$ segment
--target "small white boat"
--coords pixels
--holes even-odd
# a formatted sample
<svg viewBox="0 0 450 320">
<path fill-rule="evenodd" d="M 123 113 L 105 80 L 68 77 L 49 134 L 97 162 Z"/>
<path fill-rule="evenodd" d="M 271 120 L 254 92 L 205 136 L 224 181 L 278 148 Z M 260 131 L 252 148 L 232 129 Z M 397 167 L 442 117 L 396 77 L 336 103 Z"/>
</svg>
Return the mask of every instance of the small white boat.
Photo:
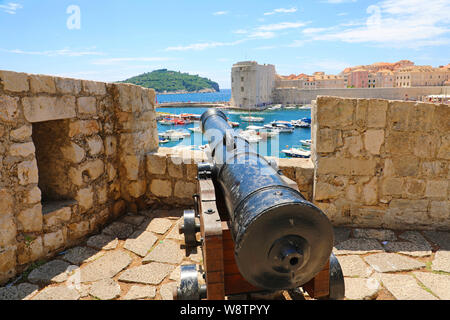
<svg viewBox="0 0 450 320">
<path fill-rule="evenodd" d="M 160 139 L 159 142 L 160 144 L 164 144 L 169 142 L 171 140 L 167 139 Z"/>
<path fill-rule="evenodd" d="M 200 127 L 196 127 L 192 128 L 189 128 L 187 129 L 195 133 L 200 133 L 202 132 Z"/>
<path fill-rule="evenodd" d="M 312 106 L 310 105 L 304 105 L 300 107 L 299 108 L 299 109 L 306 110 L 308 110 L 312 108 Z"/>
<path fill-rule="evenodd" d="M 306 128 L 310 128 L 311 126 L 311 124 L 306 122 L 302 120 L 293 120 L 292 119 L 291 124 L 296 127 Z"/>
<path fill-rule="evenodd" d="M 162 125 L 172 125 L 174 124 L 173 121 L 167 120 L 163 119 L 165 120 L 160 120 L 158 123 Z"/>
<path fill-rule="evenodd" d="M 290 107 L 286 107 L 285 109 L 289 109 L 290 110 L 298 108 L 294 106 L 288 106 Z"/>
<path fill-rule="evenodd" d="M 264 122 L 264 118 L 262 117 L 257 117 L 249 116 L 245 117 L 241 116 L 240 118 L 245 121 L 250 122 Z"/>
<path fill-rule="evenodd" d="M 300 143 L 302 143 L 302 145 L 307 146 L 311 146 L 312 142 L 312 140 L 308 139 L 310 140 L 300 140 Z"/>
<path fill-rule="evenodd" d="M 262 140 L 262 137 L 254 130 L 244 130 L 246 131 L 241 131 L 239 134 L 239 136 L 245 139 L 250 143 L 256 143 Z"/>
<path fill-rule="evenodd" d="M 294 127 L 291 123 L 284 121 L 275 121 L 264 126 L 265 128 L 278 131 L 280 133 L 290 133 L 294 132 Z"/>
<path fill-rule="evenodd" d="M 311 155 L 311 151 L 305 150 L 301 148 L 290 148 L 292 149 L 282 150 L 282 152 L 291 157 L 298 158 L 310 158 Z"/>
<path fill-rule="evenodd" d="M 252 125 L 250 126 L 249 126 L 245 129 L 248 130 L 253 130 L 257 131 L 265 128 L 262 126 L 256 126 Z"/>
<path fill-rule="evenodd" d="M 168 131 L 158 134 L 159 136 L 160 137 L 164 139 L 168 139 L 171 141 L 178 141 L 183 139 L 186 137 L 190 136 L 190 133 L 176 130 L 168 130 Z"/>
<path fill-rule="evenodd" d="M 274 105 L 266 109 L 271 110 L 277 110 L 282 108 L 282 105 L 280 104 L 276 104 L 278 105 Z"/>
</svg>

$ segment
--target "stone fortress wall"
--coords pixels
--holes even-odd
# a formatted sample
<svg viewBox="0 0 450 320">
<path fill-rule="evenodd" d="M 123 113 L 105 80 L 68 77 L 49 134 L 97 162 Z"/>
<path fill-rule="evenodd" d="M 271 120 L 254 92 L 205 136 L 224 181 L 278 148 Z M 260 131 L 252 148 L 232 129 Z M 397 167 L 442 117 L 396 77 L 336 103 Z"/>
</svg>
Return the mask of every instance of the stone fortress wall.
<svg viewBox="0 0 450 320">
<path fill-rule="evenodd" d="M 4 283 L 36 261 L 50 257 L 82 241 L 109 221 L 128 211 L 136 211 L 154 205 L 191 207 L 196 189 L 196 163 L 206 160 L 202 152 L 179 152 L 170 148 L 158 148 L 154 90 L 126 84 L 114 84 L 12 72 L 0 71 L 0 284 Z M 278 164 L 286 176 L 296 181 L 301 192 L 323 209 L 335 225 L 362 226 L 397 228 L 450 229 L 449 204 L 450 121 L 449 106 L 396 101 L 319 97 L 313 111 L 313 160 L 278 159 Z"/>
<path fill-rule="evenodd" d="M 331 97 L 318 97 L 317 105 L 313 105 L 312 116 L 312 159 L 315 165 L 314 192 L 314 203 L 324 210 L 334 225 L 399 229 L 432 230 L 450 230 L 450 106 L 443 104 L 422 103 L 371 99 L 350 99 Z"/>
<path fill-rule="evenodd" d="M 287 88 L 282 88 L 278 87 L 273 90 L 273 103 L 282 104 L 308 104 L 319 96 L 330 96 L 354 98 L 375 99 L 402 100 L 414 100 L 421 101 L 423 96 L 445 94 L 450 95 L 450 87 L 442 87 L 438 86 L 434 87 L 429 86 L 427 87 L 391 88 L 354 88 L 332 89 L 309 89 Z"/>
<path fill-rule="evenodd" d="M 94 232 L 109 220 L 138 205 L 144 206 L 142 198 L 146 191 L 145 153 L 157 150 L 158 144 L 154 106 L 155 91 L 132 85 L 112 84 L 4 71 L 0 71 L 0 284 L 22 271 L 32 262 L 48 257 L 78 242 L 85 236 Z"/>
</svg>

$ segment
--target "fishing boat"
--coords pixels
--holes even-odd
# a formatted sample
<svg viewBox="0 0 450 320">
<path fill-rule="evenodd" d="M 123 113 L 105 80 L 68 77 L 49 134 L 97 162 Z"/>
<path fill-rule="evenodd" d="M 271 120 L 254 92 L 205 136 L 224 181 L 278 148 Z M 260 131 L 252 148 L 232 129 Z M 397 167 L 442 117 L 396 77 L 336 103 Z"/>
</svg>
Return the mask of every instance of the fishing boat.
<svg viewBox="0 0 450 320">
<path fill-rule="evenodd" d="M 245 117 L 241 116 L 240 118 L 245 121 L 250 122 L 264 122 L 264 118 L 263 117 L 259 117 L 247 116 Z"/>
<path fill-rule="evenodd" d="M 311 127 L 310 123 L 308 123 L 300 119 L 301 120 L 292 120 L 291 123 L 293 126 L 298 127 L 305 128 L 309 128 Z"/>
<path fill-rule="evenodd" d="M 186 121 L 182 119 L 176 118 L 167 118 L 160 121 L 158 122 L 162 125 L 185 125 L 186 123 Z"/>
<path fill-rule="evenodd" d="M 283 150 L 281 151 L 286 154 L 288 156 L 296 158 L 310 158 L 311 154 L 311 151 L 302 149 L 303 148 L 289 148 L 291 149 Z"/>
<path fill-rule="evenodd" d="M 290 133 L 294 132 L 294 127 L 291 123 L 284 121 L 274 121 L 264 126 L 267 129 L 275 130 L 279 132 L 280 133 Z"/>
</svg>

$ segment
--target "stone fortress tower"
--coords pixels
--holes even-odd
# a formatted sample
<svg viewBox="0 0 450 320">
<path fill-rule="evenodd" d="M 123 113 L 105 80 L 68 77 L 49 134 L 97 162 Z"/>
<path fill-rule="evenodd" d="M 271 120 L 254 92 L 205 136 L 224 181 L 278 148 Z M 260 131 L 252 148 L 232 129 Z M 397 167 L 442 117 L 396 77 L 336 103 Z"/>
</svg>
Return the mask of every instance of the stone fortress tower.
<svg viewBox="0 0 450 320">
<path fill-rule="evenodd" d="M 276 71 L 274 65 L 260 65 L 254 61 L 245 61 L 243 62 L 239 62 L 233 65 L 231 75 L 232 79 L 232 105 L 242 108 L 257 108 L 272 103 L 272 96 L 275 85 Z"/>
</svg>

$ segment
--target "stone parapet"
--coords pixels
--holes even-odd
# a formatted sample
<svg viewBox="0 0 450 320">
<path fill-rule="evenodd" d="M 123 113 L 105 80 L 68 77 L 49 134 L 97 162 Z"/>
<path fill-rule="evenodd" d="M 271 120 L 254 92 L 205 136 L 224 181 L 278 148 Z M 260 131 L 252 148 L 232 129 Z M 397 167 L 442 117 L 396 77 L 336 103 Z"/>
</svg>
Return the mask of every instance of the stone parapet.
<svg viewBox="0 0 450 320">
<path fill-rule="evenodd" d="M 313 106 L 312 119 L 313 160 L 316 168 L 314 179 L 314 202 L 323 209 L 335 225 L 400 229 L 410 228 L 450 230 L 450 143 L 450 106 L 441 104 L 422 103 L 373 99 L 350 99 L 321 96 Z"/>
</svg>

